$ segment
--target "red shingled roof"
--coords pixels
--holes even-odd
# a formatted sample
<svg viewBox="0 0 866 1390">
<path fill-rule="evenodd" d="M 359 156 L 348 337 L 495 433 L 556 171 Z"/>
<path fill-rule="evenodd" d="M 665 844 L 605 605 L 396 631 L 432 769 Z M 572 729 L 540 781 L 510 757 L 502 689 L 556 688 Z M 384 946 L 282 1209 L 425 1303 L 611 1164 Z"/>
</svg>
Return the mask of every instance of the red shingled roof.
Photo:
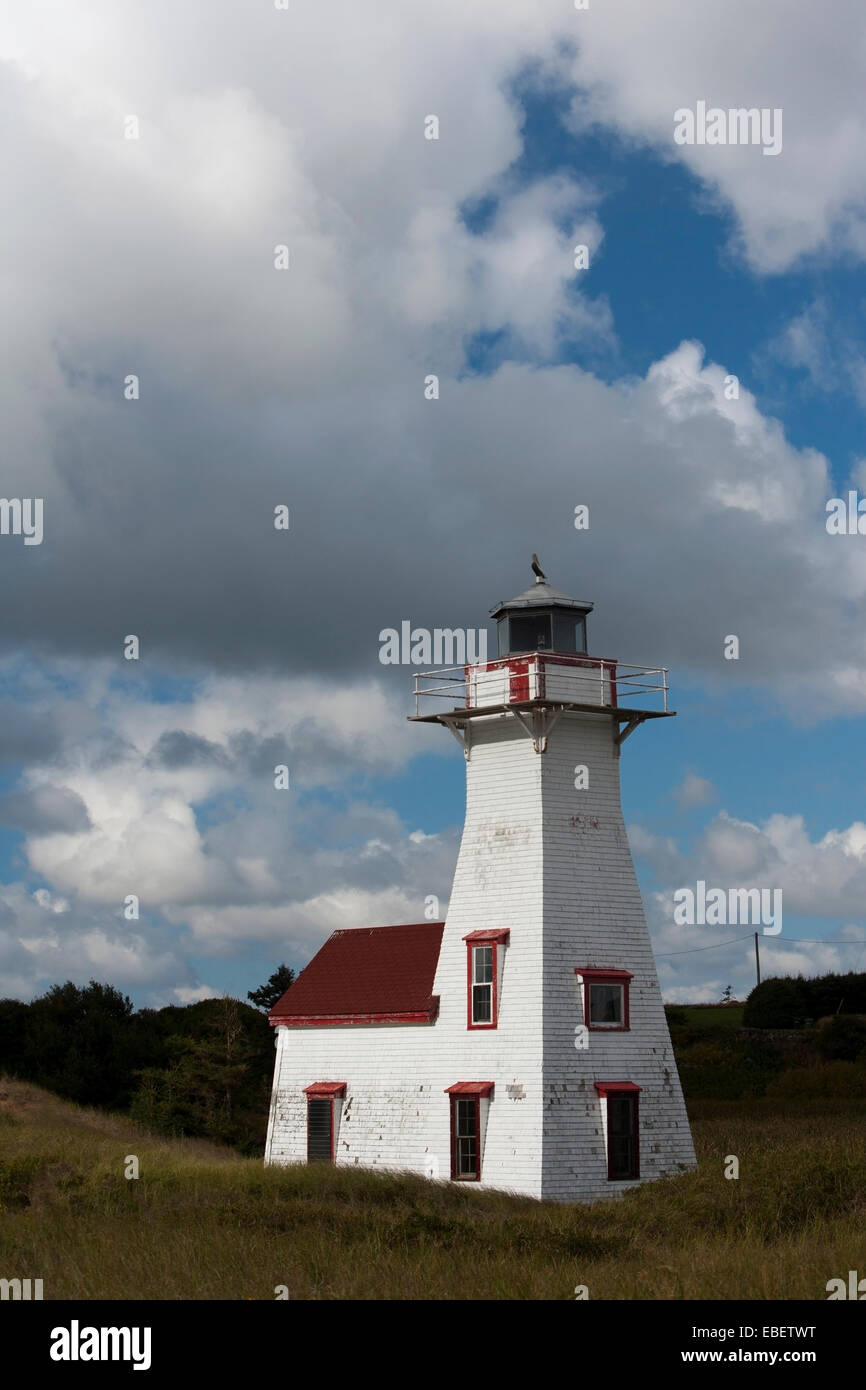
<svg viewBox="0 0 866 1390">
<path fill-rule="evenodd" d="M 271 1010 L 268 1019 L 276 1026 L 331 1026 L 382 1023 L 433 1023 L 438 1009 L 438 998 L 431 995 L 445 923 L 426 922 L 419 924 L 335 931 Z"/>
</svg>

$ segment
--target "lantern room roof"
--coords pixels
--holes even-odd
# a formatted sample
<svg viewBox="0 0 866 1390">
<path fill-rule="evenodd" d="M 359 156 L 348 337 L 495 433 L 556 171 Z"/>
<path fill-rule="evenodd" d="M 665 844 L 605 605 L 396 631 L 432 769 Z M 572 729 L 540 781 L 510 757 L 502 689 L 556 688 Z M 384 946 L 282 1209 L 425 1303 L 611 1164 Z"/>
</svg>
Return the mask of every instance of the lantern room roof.
<svg viewBox="0 0 866 1390">
<path fill-rule="evenodd" d="M 502 601 L 489 610 L 491 617 L 496 617 L 505 611 L 535 608 L 556 608 L 576 610 L 585 613 L 592 611 L 594 605 L 590 602 L 575 599 L 555 589 L 544 579 L 537 579 L 535 583 L 516 597 L 508 601 Z"/>
</svg>

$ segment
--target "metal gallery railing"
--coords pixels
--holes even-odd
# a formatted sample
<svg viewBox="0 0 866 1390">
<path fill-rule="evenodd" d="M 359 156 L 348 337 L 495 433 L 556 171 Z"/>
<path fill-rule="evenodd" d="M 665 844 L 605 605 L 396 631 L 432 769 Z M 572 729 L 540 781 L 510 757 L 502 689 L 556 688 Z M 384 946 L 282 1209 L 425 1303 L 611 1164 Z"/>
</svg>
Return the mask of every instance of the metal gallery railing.
<svg viewBox="0 0 866 1390">
<path fill-rule="evenodd" d="M 534 699 L 545 699 L 558 702 L 597 705 L 602 708 L 629 707 L 639 697 L 666 713 L 668 709 L 668 668 L 650 668 L 606 659 L 542 652 L 509 655 L 491 662 L 448 667 L 414 673 L 415 716 L 430 711 L 430 702 L 448 701 L 452 707 L 478 708 L 516 703 Z"/>
</svg>

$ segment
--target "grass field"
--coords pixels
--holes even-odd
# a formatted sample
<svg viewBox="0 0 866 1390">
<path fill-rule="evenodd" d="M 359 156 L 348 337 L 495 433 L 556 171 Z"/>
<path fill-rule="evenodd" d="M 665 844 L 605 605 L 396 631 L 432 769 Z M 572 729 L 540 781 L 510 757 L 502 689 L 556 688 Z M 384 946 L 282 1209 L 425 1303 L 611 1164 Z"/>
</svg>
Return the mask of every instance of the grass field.
<svg viewBox="0 0 866 1390">
<path fill-rule="evenodd" d="M 791 1101 L 700 1102 L 691 1107 L 699 1171 L 645 1186 L 614 1202 L 570 1207 L 391 1175 L 318 1166 L 275 1170 L 199 1141 L 161 1139 L 120 1118 L 77 1108 L 32 1086 L 0 1078 L 0 1278 L 42 1278 L 45 1299 L 273 1299 L 276 1286 L 287 1285 L 291 1299 L 573 1299 L 576 1284 L 587 1285 L 590 1299 L 826 1299 L 826 1281 L 866 1264 L 866 1098 L 802 1101 L 794 1114 Z M 141 1177 L 127 1181 L 123 1165 L 128 1155 L 138 1155 Z M 725 1156 L 739 1157 L 740 1179 L 724 1179 Z"/>
</svg>

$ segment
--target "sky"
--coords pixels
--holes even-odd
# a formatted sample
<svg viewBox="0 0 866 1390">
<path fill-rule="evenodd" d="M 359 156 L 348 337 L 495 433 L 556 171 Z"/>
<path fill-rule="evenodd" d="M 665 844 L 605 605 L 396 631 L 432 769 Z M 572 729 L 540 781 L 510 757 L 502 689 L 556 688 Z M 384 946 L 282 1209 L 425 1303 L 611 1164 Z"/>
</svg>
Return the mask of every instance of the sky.
<svg viewBox="0 0 866 1390">
<path fill-rule="evenodd" d="M 686 885 L 781 889 L 784 931 L 760 937 L 763 974 L 866 970 L 866 534 L 828 532 L 830 500 L 866 497 L 866 199 L 865 16 L 858 0 L 731 0 L 722 8 L 679 0 L 476 0 L 275 3 L 49 0 L 6 13 L 0 33 L 0 170 L 6 195 L 0 263 L 4 498 L 42 500 L 42 534 L 0 533 L 0 996 L 30 999 L 58 981 L 106 980 L 148 1007 L 255 989 L 282 962 L 301 969 L 333 929 L 422 920 L 431 895 L 445 915 L 464 811 L 464 759 L 444 729 L 410 724 L 412 667 L 381 665 L 379 631 L 392 626 L 478 628 L 493 604 L 525 588 L 534 551 L 557 588 L 591 601 L 590 651 L 669 669 L 676 718 L 642 726 L 622 749 L 623 806 L 665 996 L 672 1003 L 744 996 L 756 981 L 751 927 L 676 924 L 673 894 Z M 780 143 L 677 142 L 677 113 L 752 107 L 774 119 Z M 575 506 L 589 507 L 589 529 L 574 529 Z"/>
</svg>

